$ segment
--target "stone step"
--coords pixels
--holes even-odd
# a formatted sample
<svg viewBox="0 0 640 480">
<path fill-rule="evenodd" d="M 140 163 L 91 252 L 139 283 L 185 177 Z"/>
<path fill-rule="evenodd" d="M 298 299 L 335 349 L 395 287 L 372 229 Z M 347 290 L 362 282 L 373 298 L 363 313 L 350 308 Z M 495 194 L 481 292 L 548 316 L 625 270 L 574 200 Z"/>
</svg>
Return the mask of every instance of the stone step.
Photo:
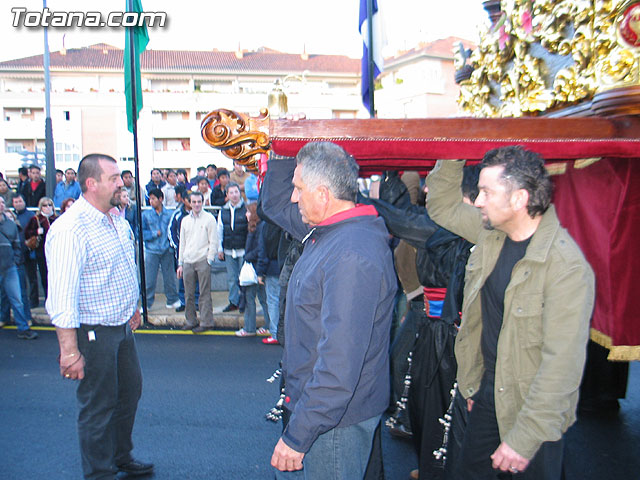
<svg viewBox="0 0 640 480">
<path fill-rule="evenodd" d="M 169 309 L 165 308 L 166 298 L 163 294 L 156 294 L 154 304 L 148 314 L 148 320 L 149 324 L 155 327 L 176 328 L 180 328 L 185 325 L 185 317 L 184 312 L 177 312 L 173 309 Z M 244 326 L 244 314 L 237 312 L 222 313 L 222 309 L 227 305 L 228 299 L 228 292 L 224 291 L 215 291 L 211 292 L 213 309 L 214 324 L 216 328 L 229 329 L 236 330 Z M 50 325 L 51 321 L 44 307 L 30 309 L 35 323 L 42 325 Z M 261 307 L 257 305 L 256 323 L 258 327 L 266 327 Z"/>
</svg>

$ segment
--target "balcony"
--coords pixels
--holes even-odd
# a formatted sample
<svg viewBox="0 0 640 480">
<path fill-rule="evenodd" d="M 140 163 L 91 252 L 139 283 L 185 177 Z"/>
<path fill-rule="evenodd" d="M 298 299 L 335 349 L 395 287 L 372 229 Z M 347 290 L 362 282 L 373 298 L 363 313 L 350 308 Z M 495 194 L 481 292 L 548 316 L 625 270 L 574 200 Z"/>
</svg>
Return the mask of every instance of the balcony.
<svg viewBox="0 0 640 480">
<path fill-rule="evenodd" d="M 13 119 L 9 121 L 2 120 L 2 127 L 0 130 L 5 139 L 23 139 L 44 138 L 45 134 L 45 125 L 44 120 L 40 121 L 36 120 L 20 120 Z"/>
</svg>

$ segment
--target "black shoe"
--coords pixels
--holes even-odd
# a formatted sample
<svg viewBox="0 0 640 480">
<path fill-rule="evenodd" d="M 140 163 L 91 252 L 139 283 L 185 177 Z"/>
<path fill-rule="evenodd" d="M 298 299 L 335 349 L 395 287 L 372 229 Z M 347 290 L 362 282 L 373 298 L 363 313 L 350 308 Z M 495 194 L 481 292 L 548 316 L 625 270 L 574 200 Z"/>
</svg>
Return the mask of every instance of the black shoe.
<svg viewBox="0 0 640 480">
<path fill-rule="evenodd" d="M 33 340 L 37 338 L 38 334 L 34 331 L 30 329 L 28 329 L 24 331 L 19 331 L 16 336 L 20 339 Z"/>
<path fill-rule="evenodd" d="M 117 467 L 120 472 L 124 472 L 130 475 L 136 476 L 141 475 L 145 475 L 149 474 L 153 472 L 154 466 L 152 463 L 144 463 L 133 460 L 125 464 L 119 465 Z"/>
<path fill-rule="evenodd" d="M 221 311 L 224 312 L 230 312 L 238 310 L 238 306 L 234 304 L 230 303 Z"/>
<path fill-rule="evenodd" d="M 212 330 L 214 327 L 202 326 L 198 326 L 192 329 L 193 334 L 194 333 L 199 334 L 197 333 L 202 333 L 208 330 Z"/>
<path fill-rule="evenodd" d="M 181 312 L 185 311 L 185 305 L 181 305 L 174 310 L 177 312 Z"/>
</svg>

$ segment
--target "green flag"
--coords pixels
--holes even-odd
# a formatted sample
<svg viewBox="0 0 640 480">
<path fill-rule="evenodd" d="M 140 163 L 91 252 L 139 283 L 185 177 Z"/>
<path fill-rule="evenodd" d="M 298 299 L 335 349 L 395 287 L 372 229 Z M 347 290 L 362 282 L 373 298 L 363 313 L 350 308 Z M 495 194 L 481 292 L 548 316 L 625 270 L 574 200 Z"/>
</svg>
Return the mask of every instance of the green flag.
<svg viewBox="0 0 640 480">
<path fill-rule="evenodd" d="M 147 29 L 147 24 L 141 26 L 131 27 L 127 27 L 126 31 L 124 57 L 125 91 L 126 99 L 126 107 L 128 130 L 133 133 L 133 129 L 134 119 L 132 113 L 132 75 L 135 74 L 135 82 L 136 90 L 135 94 L 136 102 L 136 106 L 135 121 L 139 117 L 139 113 L 143 106 L 141 82 L 140 57 L 141 53 L 145 50 L 149 40 Z M 142 13 L 143 9 L 141 4 L 141 0 L 127 0 L 127 4 L 132 5 L 129 11 Z M 134 67 L 131 66 L 131 49 L 129 29 L 133 28 Z"/>
</svg>

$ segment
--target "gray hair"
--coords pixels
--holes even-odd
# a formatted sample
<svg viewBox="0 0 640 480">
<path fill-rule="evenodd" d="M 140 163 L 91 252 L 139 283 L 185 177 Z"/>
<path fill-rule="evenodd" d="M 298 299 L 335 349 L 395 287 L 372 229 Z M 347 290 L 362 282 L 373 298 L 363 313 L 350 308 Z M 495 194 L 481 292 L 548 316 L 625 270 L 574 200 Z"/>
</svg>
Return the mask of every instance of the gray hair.
<svg viewBox="0 0 640 480">
<path fill-rule="evenodd" d="M 301 178 L 308 188 L 314 189 L 321 185 L 326 187 L 336 199 L 354 202 L 358 191 L 357 183 L 359 167 L 354 158 L 341 147 L 331 142 L 310 142 L 305 145 L 296 156 L 297 164 L 301 166 Z"/>
</svg>

